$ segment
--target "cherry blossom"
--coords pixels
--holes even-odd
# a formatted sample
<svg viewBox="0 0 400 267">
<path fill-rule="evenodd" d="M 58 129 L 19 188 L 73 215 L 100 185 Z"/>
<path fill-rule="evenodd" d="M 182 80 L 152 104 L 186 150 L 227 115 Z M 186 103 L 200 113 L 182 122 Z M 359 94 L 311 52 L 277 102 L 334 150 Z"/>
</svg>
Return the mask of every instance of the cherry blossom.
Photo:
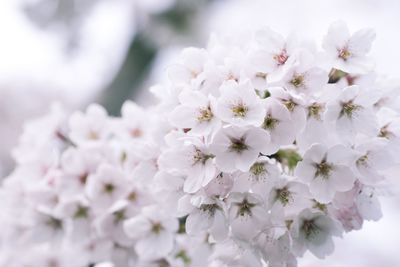
<svg viewBox="0 0 400 267">
<path fill-rule="evenodd" d="M 292 231 L 292 235 L 294 243 L 294 249 L 296 254 L 303 254 L 306 249 L 309 249 L 312 253 L 318 257 L 323 258 L 328 254 L 333 252 L 334 244 L 332 238 L 334 236 L 338 236 L 341 234 L 340 230 L 335 221 L 320 212 L 312 212 L 308 209 L 306 209 L 300 213 L 297 219 L 293 222 Z"/>
<path fill-rule="evenodd" d="M 340 21 L 331 25 L 325 38 L 323 44 L 324 49 L 326 50 L 329 57 L 333 62 L 333 68 L 352 73 L 364 73 L 367 71 L 371 70 L 371 64 L 373 63 L 366 55 L 371 48 L 372 41 L 375 39 L 375 34 L 373 30 L 369 29 L 363 29 L 356 32 L 351 35 L 345 23 Z"/>
<path fill-rule="evenodd" d="M 143 209 L 139 215 L 125 221 L 124 226 L 125 231 L 129 237 L 135 240 L 138 240 L 135 246 L 135 250 L 141 260 L 155 260 L 167 255 L 173 248 L 174 234 L 178 229 L 178 222 L 175 218 L 162 213 L 157 206 L 150 206 Z"/>
<path fill-rule="evenodd" d="M 242 171 L 248 171 L 252 165 L 257 159 L 261 152 L 268 153 L 270 139 L 269 134 L 258 128 L 245 129 L 236 127 L 221 128 L 216 134 L 211 145 L 210 150 L 214 153 L 217 166 L 222 170 L 227 172 L 231 172 L 236 168 Z"/>
<path fill-rule="evenodd" d="M 263 108 L 261 101 L 253 89 L 250 83 L 238 84 L 232 80 L 222 85 L 220 89 L 221 95 L 217 102 L 216 115 L 222 120 L 232 125 L 239 126 L 258 126 L 262 123 L 263 117 L 262 118 Z"/>
<path fill-rule="evenodd" d="M 354 164 L 354 157 L 352 151 L 351 151 L 340 144 L 329 149 L 322 145 L 313 145 L 304 155 L 303 160 L 296 166 L 295 175 L 299 177 L 303 182 L 309 183 L 311 193 L 315 198 L 317 200 L 323 203 L 328 203 L 333 199 L 335 192 L 343 192 L 351 189 L 356 179 L 355 175 L 351 170 L 352 164 Z"/>
<path fill-rule="evenodd" d="M 330 27 L 321 48 L 290 35 L 286 38 L 267 28 L 228 36 L 214 35 L 206 48 L 186 48 L 169 69 L 169 81 L 150 88 L 158 103 L 145 108 L 128 100 L 122 107 L 120 117 L 111 117 L 102 106 L 91 104 L 85 111 L 67 112 L 57 105 L 45 116 L 28 123 L 13 154 L 17 166 L 0 186 L 0 227 L 0 266 L 7 266 L 212 266 L 297 266 L 297 261 L 308 251 L 318 258 L 323 258 L 334 252 L 334 238 L 350 231 L 361 230 L 365 221 L 378 221 L 382 216 L 380 202 L 382 189 L 386 186 L 389 171 L 400 164 L 400 123 L 399 94 L 394 85 L 372 71 L 368 53 L 375 35 L 370 29 L 364 29 L 351 34 L 343 23 L 335 23 Z"/>
</svg>

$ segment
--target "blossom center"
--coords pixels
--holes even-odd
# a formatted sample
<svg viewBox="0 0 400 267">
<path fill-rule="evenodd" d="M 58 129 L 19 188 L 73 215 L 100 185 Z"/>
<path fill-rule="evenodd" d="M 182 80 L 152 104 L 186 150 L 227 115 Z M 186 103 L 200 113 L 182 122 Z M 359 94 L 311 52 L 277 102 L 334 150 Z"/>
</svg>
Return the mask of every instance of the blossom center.
<svg viewBox="0 0 400 267">
<path fill-rule="evenodd" d="M 242 137 L 238 139 L 236 138 L 232 138 L 230 139 L 231 143 L 229 147 L 230 150 L 235 152 L 239 153 L 243 151 L 248 149 L 248 147 L 246 143 L 245 142 L 244 137 Z"/>
<path fill-rule="evenodd" d="M 187 254 L 185 250 L 180 250 L 175 256 L 176 259 L 181 259 L 185 264 L 185 266 L 190 265 L 191 261 L 190 257 Z"/>
<path fill-rule="evenodd" d="M 236 105 L 233 105 L 231 108 L 232 111 L 235 117 L 245 117 L 248 111 L 248 107 L 243 103 L 242 104 L 241 102 Z"/>
<path fill-rule="evenodd" d="M 256 206 L 255 204 L 248 202 L 248 201 L 245 197 L 241 203 L 237 203 L 235 204 L 239 207 L 238 208 L 237 216 L 241 216 L 250 215 L 252 214 L 251 209 Z"/>
<path fill-rule="evenodd" d="M 362 156 L 356 161 L 356 163 L 358 166 L 363 165 L 361 166 L 367 167 L 368 165 L 368 154 L 366 154 Z"/>
<path fill-rule="evenodd" d="M 142 136 L 143 134 L 142 130 L 139 128 L 135 128 L 131 130 L 130 133 L 133 138 L 138 138 Z"/>
<path fill-rule="evenodd" d="M 393 136 L 393 133 L 389 131 L 389 125 L 390 124 L 386 125 L 380 129 L 380 131 L 378 137 L 380 137 L 388 139 Z"/>
<path fill-rule="evenodd" d="M 350 118 L 352 117 L 354 113 L 362 108 L 361 106 L 353 103 L 353 101 L 350 101 L 342 103 L 342 109 L 340 113 L 340 117 L 344 116 L 344 115 Z"/>
<path fill-rule="evenodd" d="M 255 163 L 251 166 L 250 171 L 254 176 L 259 176 L 268 172 L 267 171 L 265 168 L 264 163 L 261 162 L 257 162 Z"/>
<path fill-rule="evenodd" d="M 83 206 L 78 206 L 78 207 L 74 215 L 74 218 L 78 219 L 81 218 L 87 218 L 88 216 L 88 208 Z"/>
<path fill-rule="evenodd" d="M 117 224 L 122 221 L 126 219 L 125 212 L 125 210 L 118 210 L 120 211 L 116 211 L 113 213 L 114 217 L 114 223 Z"/>
<path fill-rule="evenodd" d="M 79 181 L 82 185 L 85 185 L 88 177 L 90 175 L 86 172 L 85 172 L 78 177 Z"/>
<path fill-rule="evenodd" d="M 98 133 L 92 130 L 90 131 L 89 131 L 88 135 L 88 139 L 93 140 L 98 140 L 99 138 L 99 137 Z"/>
<path fill-rule="evenodd" d="M 238 76 L 237 78 L 236 75 L 231 72 L 229 72 L 229 74 L 227 76 L 226 80 L 232 80 L 238 82 L 239 80 Z"/>
<path fill-rule="evenodd" d="M 344 60 L 345 61 L 349 59 L 352 54 L 351 53 L 348 49 L 349 48 L 345 47 L 341 49 L 338 52 L 338 57 Z"/>
<path fill-rule="evenodd" d="M 275 56 L 273 57 L 275 61 L 276 61 L 278 66 L 280 66 L 286 63 L 287 60 L 289 56 L 288 55 L 286 49 L 283 49 L 280 54 L 273 55 Z"/>
<path fill-rule="evenodd" d="M 264 81 L 267 77 L 267 73 L 259 72 L 257 72 L 255 76 L 258 78 L 264 79 Z"/>
<path fill-rule="evenodd" d="M 203 165 L 210 159 L 214 158 L 214 155 L 210 154 L 206 154 L 201 151 L 200 149 L 196 148 L 195 147 L 195 152 L 193 158 L 193 165 L 197 165 L 195 164 L 200 163 Z"/>
<path fill-rule="evenodd" d="M 53 229 L 57 230 L 61 229 L 63 224 L 62 222 L 63 221 L 59 219 L 51 216 L 49 216 L 48 220 L 46 222 L 47 225 Z"/>
<path fill-rule="evenodd" d="M 274 118 L 270 115 L 267 115 L 264 119 L 264 121 L 262 127 L 267 130 L 268 128 L 268 130 L 272 130 L 276 128 L 276 127 L 279 122 L 280 121 Z"/>
<path fill-rule="evenodd" d="M 293 112 L 297 105 L 298 104 L 294 102 L 294 101 L 290 99 L 288 100 L 284 100 L 283 103 L 290 112 Z"/>
<path fill-rule="evenodd" d="M 317 177 L 321 177 L 325 179 L 328 179 L 330 176 L 333 169 L 333 167 L 332 165 L 328 163 L 325 160 L 315 166 L 316 168 L 315 178 Z"/>
<path fill-rule="evenodd" d="M 283 206 L 286 206 L 293 199 L 291 193 L 288 189 L 287 187 L 282 187 L 284 188 L 278 189 L 276 191 L 277 195 L 277 199 L 281 202 Z"/>
<path fill-rule="evenodd" d="M 314 222 L 314 220 L 305 220 L 303 223 L 301 230 L 302 228 L 302 230 L 305 234 L 306 239 L 310 240 L 311 239 L 315 238 L 316 234 L 317 236 L 320 231 L 320 229 Z"/>
<path fill-rule="evenodd" d="M 327 205 L 319 202 L 315 200 L 313 200 L 314 204 L 313 202 L 313 208 L 317 209 L 323 212 L 327 212 Z"/>
<path fill-rule="evenodd" d="M 193 79 L 194 79 L 198 77 L 198 76 L 201 72 L 200 71 L 192 70 L 190 71 L 192 78 Z"/>
<path fill-rule="evenodd" d="M 164 229 L 162 225 L 160 224 L 162 223 L 156 222 L 152 224 L 152 226 L 151 230 L 153 233 L 158 234 Z"/>
<path fill-rule="evenodd" d="M 315 119 L 320 120 L 321 118 L 321 114 L 323 110 L 323 106 L 317 103 L 314 103 L 308 107 L 308 116 L 309 118 L 312 117 Z"/>
<path fill-rule="evenodd" d="M 137 200 L 137 196 L 138 197 L 136 192 L 132 191 L 133 192 L 129 193 L 128 197 L 127 197 L 129 201 L 134 202 L 138 201 Z"/>
<path fill-rule="evenodd" d="M 203 204 L 200 206 L 200 210 L 204 212 L 208 213 L 209 216 L 212 217 L 215 215 L 216 210 L 220 209 L 220 207 L 216 204 Z"/>
<path fill-rule="evenodd" d="M 110 194 L 114 191 L 115 187 L 114 185 L 110 183 L 106 183 L 105 185 L 104 183 L 104 192 L 108 194 Z"/>
<path fill-rule="evenodd" d="M 293 86 L 297 88 L 303 86 L 304 84 L 304 76 L 302 75 L 295 74 L 290 82 Z"/>
<path fill-rule="evenodd" d="M 198 121 L 202 123 L 203 122 L 208 122 L 213 118 L 213 114 L 211 110 L 210 106 L 209 106 L 205 108 L 200 108 L 199 110 L 199 114 L 197 118 Z"/>
</svg>

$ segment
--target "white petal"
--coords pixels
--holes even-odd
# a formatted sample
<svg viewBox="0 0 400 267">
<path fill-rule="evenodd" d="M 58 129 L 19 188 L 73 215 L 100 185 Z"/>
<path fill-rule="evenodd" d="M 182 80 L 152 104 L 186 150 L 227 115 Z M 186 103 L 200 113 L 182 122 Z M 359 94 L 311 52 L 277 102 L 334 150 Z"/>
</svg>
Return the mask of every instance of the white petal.
<svg viewBox="0 0 400 267">
<path fill-rule="evenodd" d="M 235 171 L 237 154 L 233 153 L 229 152 L 230 153 L 220 154 L 222 155 L 217 155 L 215 159 L 216 160 L 216 164 L 220 170 L 226 172 L 230 172 Z"/>
<path fill-rule="evenodd" d="M 353 187 L 356 178 L 354 174 L 350 169 L 349 167 L 345 166 L 335 166 L 333 171 L 330 177 L 329 176 L 331 186 L 335 188 L 337 191 L 341 191 L 341 192 L 349 190 Z"/>
<path fill-rule="evenodd" d="M 276 100 L 272 98 L 267 98 L 265 102 L 265 104 L 267 108 L 271 113 L 273 117 L 281 121 L 286 121 L 290 120 L 291 116 L 289 110 L 282 104 Z"/>
<path fill-rule="evenodd" d="M 272 52 L 280 52 L 282 48 L 284 48 L 285 44 L 285 40 L 284 40 L 283 36 L 276 32 L 271 30 L 270 28 L 264 28 L 264 29 L 257 31 L 255 37 L 258 42 L 267 50 L 271 51 Z"/>
<path fill-rule="evenodd" d="M 181 105 L 177 107 L 171 112 L 169 116 L 169 120 L 171 124 L 179 128 L 193 128 L 196 124 L 196 119 L 197 117 L 196 110 L 193 108 Z"/>
<path fill-rule="evenodd" d="M 202 182 L 202 186 L 206 186 L 216 175 L 216 171 L 217 171 L 215 166 L 212 160 L 208 160 L 205 165 L 204 168 L 204 177 Z"/>
<path fill-rule="evenodd" d="M 255 68 L 259 71 L 263 73 L 268 73 L 272 71 L 277 67 L 276 62 L 273 57 L 275 55 L 268 51 L 263 49 L 264 50 L 259 50 L 254 52 L 250 54 L 249 59 L 249 60 Z"/>
<path fill-rule="evenodd" d="M 371 220 L 376 221 L 382 218 L 382 213 L 380 204 L 376 195 L 372 193 L 374 192 L 363 192 L 357 197 L 356 202 L 357 207 L 362 217 L 367 220 Z"/>
<path fill-rule="evenodd" d="M 184 187 L 183 188 L 184 192 L 189 193 L 194 193 L 198 191 L 202 186 L 203 179 L 201 173 L 196 173 L 198 174 L 189 174 L 184 183 Z"/>
<path fill-rule="evenodd" d="M 344 102 L 346 102 L 353 101 L 359 94 L 360 90 L 361 90 L 359 85 L 352 85 L 343 89 L 342 93 L 340 96 L 340 100 Z"/>
<path fill-rule="evenodd" d="M 182 65 L 176 65 L 169 66 L 168 73 L 170 80 L 176 83 L 187 83 L 192 79 L 192 75 L 190 71 L 185 67 Z"/>
<path fill-rule="evenodd" d="M 245 215 L 243 216 L 239 216 L 232 221 L 231 224 L 232 232 L 234 236 L 240 239 L 250 240 L 252 238 L 258 233 L 258 230 L 256 225 L 254 225 L 254 221 L 250 215 Z"/>
<path fill-rule="evenodd" d="M 327 238 L 329 239 L 324 240 L 324 242 L 312 243 L 313 242 L 308 243 L 308 248 L 312 254 L 314 254 L 317 258 L 321 259 L 325 258 L 325 256 L 332 254 L 334 250 L 334 244 L 332 238 Z"/>
<path fill-rule="evenodd" d="M 359 111 L 355 111 L 352 117 L 353 123 L 355 128 L 360 132 L 372 137 L 378 135 L 379 131 L 377 120 L 377 118 L 375 114 L 372 109 L 363 108 L 363 109 Z"/>
<path fill-rule="evenodd" d="M 370 51 L 372 43 L 374 40 L 376 36 L 375 31 L 371 29 L 363 29 L 354 33 L 351 37 L 348 44 L 348 48 L 351 53 L 360 56 L 364 55 Z"/>
<path fill-rule="evenodd" d="M 142 237 L 144 235 L 149 232 L 151 227 L 149 221 L 145 218 L 141 216 L 139 216 L 129 219 L 124 222 L 123 227 L 125 232 L 129 237 L 134 239 Z"/>
<path fill-rule="evenodd" d="M 363 184 L 372 185 L 376 184 L 381 181 L 385 179 L 385 177 L 377 172 L 377 170 L 369 166 L 365 166 L 362 164 L 356 168 L 359 171 L 360 175 L 359 179 Z"/>
<path fill-rule="evenodd" d="M 198 72 L 202 70 L 205 61 L 207 56 L 207 54 L 206 50 L 198 48 L 191 47 L 187 47 L 189 48 L 186 48 L 182 51 L 181 56 L 183 62 L 185 66 L 187 66 L 192 70 Z"/>
<path fill-rule="evenodd" d="M 208 100 L 206 96 L 198 91 L 185 90 L 181 92 L 179 96 L 179 101 L 186 106 L 192 107 L 195 108 L 200 107 L 204 107 L 208 106 Z"/>
<path fill-rule="evenodd" d="M 223 213 L 219 211 L 216 211 L 214 218 L 214 222 L 211 228 L 210 227 L 210 232 L 215 240 L 219 242 L 225 240 L 228 234 L 229 228 L 227 225 L 226 219 Z"/>
<path fill-rule="evenodd" d="M 311 92 L 316 91 L 318 91 L 322 89 L 324 85 L 328 83 L 328 78 L 329 80 L 328 74 L 327 72 L 321 69 L 317 68 L 313 68 L 309 70 L 308 70 L 306 74 L 306 82 L 307 90 L 308 88 Z"/>
<path fill-rule="evenodd" d="M 327 147 L 323 145 L 319 144 L 315 144 L 304 154 L 304 158 L 309 159 L 313 162 L 315 163 L 319 163 L 323 160 L 326 155 L 327 151 Z"/>
<path fill-rule="evenodd" d="M 235 165 L 239 170 L 244 172 L 248 171 L 253 164 L 254 164 L 258 157 L 259 153 L 257 150 L 244 150 L 246 151 L 242 151 L 236 158 Z"/>
<path fill-rule="evenodd" d="M 336 165 L 344 165 L 351 166 L 355 161 L 356 157 L 353 151 L 350 149 L 342 145 L 337 145 L 331 148 L 330 147 L 327 157 L 327 161 Z"/>
<path fill-rule="evenodd" d="M 245 143 L 252 149 L 257 151 L 257 155 L 259 152 L 263 153 L 269 149 L 270 137 L 268 133 L 262 129 L 258 128 L 254 128 L 250 130 L 249 130 L 247 134 L 246 133 Z"/>
<path fill-rule="evenodd" d="M 313 165 L 313 163 L 305 160 L 304 160 L 300 162 L 299 162 L 296 167 L 295 170 L 295 176 L 299 178 L 302 181 L 306 183 L 310 183 L 314 179 L 316 171 L 316 169 Z"/>
<path fill-rule="evenodd" d="M 178 206 L 177 208 L 178 212 L 178 216 L 184 216 L 190 213 L 194 210 L 195 207 L 191 204 L 191 200 L 192 196 L 188 194 L 186 194 L 180 198 L 178 202 Z"/>
<path fill-rule="evenodd" d="M 151 260 L 155 260 L 166 256 L 173 248 L 173 236 L 170 232 L 162 231 L 158 234 L 152 234 L 143 239 L 140 240 L 136 243 L 135 248 L 137 254 L 141 259 L 146 261 Z"/>
<path fill-rule="evenodd" d="M 172 217 L 168 217 L 167 219 L 163 219 L 162 222 L 163 227 L 168 231 L 171 232 L 175 232 L 177 231 L 179 227 L 179 223 L 177 219 Z"/>
<path fill-rule="evenodd" d="M 333 198 L 335 193 L 335 189 L 333 188 L 332 187 L 329 181 L 330 178 L 326 179 L 319 177 L 313 180 L 310 184 L 310 192 L 315 199 L 321 203 L 325 204 L 331 202 Z"/>
<path fill-rule="evenodd" d="M 337 49 L 343 48 L 346 44 L 350 37 L 350 34 L 348 29 L 345 23 L 341 21 L 339 21 L 334 23 L 329 27 L 328 32 L 323 41 L 323 48 L 327 50 L 329 51 L 327 52 L 333 53 L 337 52 Z"/>
<path fill-rule="evenodd" d="M 195 235 L 200 233 L 210 228 L 213 222 L 214 218 L 212 217 L 207 213 L 197 209 L 187 217 L 185 226 L 186 228 L 186 232 L 191 235 Z"/>
</svg>

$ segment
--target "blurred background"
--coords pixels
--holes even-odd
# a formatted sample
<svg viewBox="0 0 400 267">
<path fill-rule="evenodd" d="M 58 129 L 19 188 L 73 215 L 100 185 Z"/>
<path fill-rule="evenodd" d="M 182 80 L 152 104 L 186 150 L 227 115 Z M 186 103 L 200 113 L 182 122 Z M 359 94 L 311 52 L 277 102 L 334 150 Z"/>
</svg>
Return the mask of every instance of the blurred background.
<svg viewBox="0 0 400 267">
<path fill-rule="evenodd" d="M 373 27 L 378 34 L 371 53 L 377 61 L 376 70 L 396 82 L 400 81 L 400 72 L 397 66 L 400 59 L 400 38 L 398 32 L 400 24 L 400 1 L 396 0 L 231 0 L 0 0 L 0 172 L 3 177 L 12 169 L 13 163 L 9 155 L 11 149 L 16 143 L 24 121 L 45 113 L 53 101 L 59 101 L 70 110 L 84 108 L 88 103 L 95 102 L 103 104 L 111 114 L 118 115 L 121 104 L 127 99 L 132 99 L 144 105 L 152 102 L 147 87 L 166 79 L 166 67 L 172 63 L 182 48 L 188 46 L 205 46 L 210 33 L 234 33 L 244 29 L 258 28 L 266 25 L 283 34 L 296 33 L 304 38 L 320 41 L 331 23 L 337 20 L 344 20 L 352 31 L 365 27 Z M 397 187 L 393 187 L 382 202 L 384 217 L 379 223 L 367 223 L 362 231 L 351 233 L 342 240 L 337 240 L 335 254 L 322 262 L 309 255 L 300 261 L 300 266 L 360 266 L 400 266 L 400 227 L 400 200 Z M 392 170 L 391 183 L 400 187 L 400 170 Z"/>
</svg>

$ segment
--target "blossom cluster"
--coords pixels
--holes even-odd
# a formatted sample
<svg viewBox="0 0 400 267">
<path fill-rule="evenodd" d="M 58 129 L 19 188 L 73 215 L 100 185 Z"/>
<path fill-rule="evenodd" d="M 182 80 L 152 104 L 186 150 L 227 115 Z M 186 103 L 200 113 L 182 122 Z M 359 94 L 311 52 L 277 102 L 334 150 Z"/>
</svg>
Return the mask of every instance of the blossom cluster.
<svg viewBox="0 0 400 267">
<path fill-rule="evenodd" d="M 322 48 L 292 36 L 285 37 L 268 29 L 231 37 L 213 37 L 207 49 L 188 48 L 183 51 L 179 62 L 170 68 L 170 94 L 162 99 L 170 124 L 175 127 L 174 140 L 159 156 L 159 170 L 168 174 L 184 177 L 183 195 L 176 204 L 178 214 L 186 217 L 186 233 L 195 236 L 206 232 L 215 246 L 209 262 L 214 266 L 260 266 L 265 263 L 271 266 L 292 266 L 307 250 L 321 259 L 335 250 L 332 237 L 361 228 L 364 220 L 379 220 L 381 212 L 376 189 L 384 180 L 385 171 L 399 163 L 398 157 L 400 136 L 399 91 L 383 85 L 373 70 L 373 61 L 367 56 L 376 34 L 368 28 L 351 34 L 344 23 L 337 22 L 330 27 L 322 43 Z"/>
<path fill-rule="evenodd" d="M 167 263 L 174 266 L 181 266 L 190 259 L 197 267 L 205 264 L 201 251 L 208 252 L 208 246 L 197 237 L 193 238 L 183 234 L 179 229 L 179 220 L 166 204 L 165 200 L 157 195 L 161 187 L 164 191 L 168 186 L 172 189 L 180 185 L 178 179 L 174 183 L 162 181 L 157 173 L 157 160 L 165 133 L 157 118 L 132 102 L 126 102 L 122 108 L 121 118 L 111 118 L 100 105 L 90 105 L 85 113 L 77 112 L 70 115 L 59 106 L 53 106 L 51 114 L 27 124 L 18 146 L 13 152 L 18 165 L 13 173 L 4 180 L 1 190 L 2 207 L 1 218 L 1 251 L 0 266 L 83 266 L 110 261 L 117 266 L 156 266 Z"/>
<path fill-rule="evenodd" d="M 322 48 L 292 36 L 284 37 L 267 28 L 254 32 L 227 37 L 213 36 L 206 49 L 190 48 L 184 49 L 178 62 L 169 68 L 169 83 L 150 88 L 159 100 L 157 105 L 144 110 L 131 102 L 124 103 L 121 118 L 111 118 L 99 105 L 90 105 L 86 113 L 78 112 L 70 116 L 56 107 L 51 114 L 28 125 L 14 154 L 17 164 L 15 171 L 6 179 L 1 190 L 2 207 L 1 266 L 86 266 L 108 261 L 117 266 L 296 266 L 298 258 L 308 251 L 321 259 L 334 251 L 333 238 L 349 231 L 361 229 L 364 220 L 377 220 L 382 216 L 376 189 L 385 181 L 385 173 L 399 163 L 400 136 L 399 93 L 393 86 L 385 84 L 373 71 L 373 63 L 367 55 L 375 36 L 373 30 L 365 29 L 351 34 L 342 22 L 331 25 L 323 41 Z"/>
</svg>

